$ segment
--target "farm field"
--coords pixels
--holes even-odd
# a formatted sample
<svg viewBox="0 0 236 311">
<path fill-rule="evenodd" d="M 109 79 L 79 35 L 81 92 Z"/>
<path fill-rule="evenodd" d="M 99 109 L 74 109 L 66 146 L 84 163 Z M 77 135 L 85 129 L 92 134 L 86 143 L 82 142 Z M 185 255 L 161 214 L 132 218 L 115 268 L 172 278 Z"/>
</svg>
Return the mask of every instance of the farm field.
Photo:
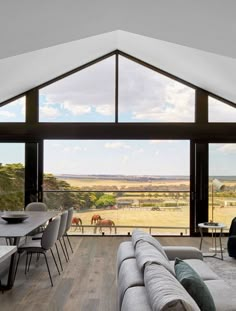
<svg viewBox="0 0 236 311">
<path fill-rule="evenodd" d="M 129 226 L 134 226 L 138 228 L 145 227 L 188 227 L 185 229 L 180 229 L 170 228 L 162 229 L 158 228 L 151 231 L 154 234 L 174 234 L 181 235 L 181 231 L 183 235 L 189 234 L 189 207 L 184 207 L 180 210 L 172 211 L 174 210 L 155 211 L 139 209 L 138 208 L 132 209 L 132 208 L 112 210 L 94 210 L 83 212 L 75 212 L 74 216 L 81 218 L 83 225 L 91 225 L 91 219 L 94 214 L 99 214 L 102 218 L 106 219 L 110 219 L 114 222 L 116 226 L 127 226 L 127 228 L 117 228 L 117 234 L 126 234 L 133 231 Z M 219 208 L 217 207 L 214 211 L 214 221 L 221 222 L 225 223 L 229 229 L 232 218 L 236 216 L 236 207 Z M 94 228 L 84 228 L 84 234 L 94 234 Z M 70 230 L 70 234 L 79 234 L 83 233 L 77 228 L 76 231 L 74 227 Z M 110 234 L 109 228 L 103 228 L 103 232 L 106 234 Z M 112 234 L 114 234 L 114 229 L 112 229 Z M 96 234 L 100 234 L 98 229 Z M 149 230 L 149 228 L 144 230 Z M 228 230 L 226 227 L 226 231 Z"/>
<path fill-rule="evenodd" d="M 91 218 L 94 214 L 98 214 L 104 219 L 110 219 L 119 227 L 115 229 L 117 234 L 127 234 L 132 231 L 134 226 L 148 231 L 151 229 L 151 233 L 156 234 L 169 234 L 184 235 L 189 234 L 189 193 L 185 191 L 185 197 L 183 197 L 183 193 L 176 204 L 179 208 L 175 210 L 166 208 L 159 210 L 152 210 L 152 205 L 145 207 L 133 202 L 141 202 L 143 198 L 153 200 L 161 199 L 164 206 L 167 202 L 174 204 L 174 200 L 170 193 L 165 195 L 165 191 L 159 193 L 154 191 L 150 197 L 148 197 L 148 190 L 143 193 L 139 190 L 129 193 L 129 187 L 140 189 L 140 187 L 147 189 L 148 186 L 167 187 L 169 191 L 180 191 L 189 189 L 189 181 L 185 179 L 166 179 L 146 181 L 140 180 L 135 181 L 123 179 L 90 179 L 62 178 L 74 187 L 87 188 L 91 188 L 100 186 L 104 188 L 108 188 L 112 186 L 122 190 L 127 189 L 127 191 L 117 198 L 117 202 L 132 199 L 134 200 L 130 207 L 121 207 L 117 209 L 91 209 L 74 212 L 74 216 L 81 218 L 83 225 L 87 226 L 91 225 Z M 225 192 L 215 193 L 214 210 L 214 221 L 224 223 L 227 227 L 224 231 L 228 231 L 232 220 L 236 215 L 236 206 L 225 206 L 225 202 L 236 199 L 235 188 L 236 190 L 236 181 L 232 180 L 222 180 L 226 188 Z M 83 227 L 83 234 L 94 234 L 94 228 Z M 73 227 L 70 232 L 73 234 L 81 234 L 82 232 Z M 209 215 L 211 215 L 211 193 L 209 193 Z M 109 228 L 102 228 L 103 234 L 110 234 Z M 151 228 L 152 227 L 170 227 L 168 228 Z M 100 234 L 98 229 L 96 234 Z M 111 233 L 114 234 L 114 228 Z M 210 217 L 206 221 L 210 221 Z M 174 228 L 176 227 L 184 227 L 182 228 Z M 158 207 L 160 204 L 156 203 Z"/>
<path fill-rule="evenodd" d="M 182 179 L 174 180 L 167 180 L 169 179 L 164 180 L 138 181 L 134 181 L 122 179 L 122 180 L 109 179 L 103 180 L 105 179 L 91 179 L 63 178 L 64 181 L 68 182 L 71 186 L 83 188 L 84 187 L 92 187 L 103 186 L 104 188 L 112 186 L 116 186 L 118 189 L 124 187 L 131 187 L 138 186 L 136 187 L 146 186 L 144 187 L 151 186 L 159 186 L 157 187 L 165 186 L 163 187 L 170 186 L 185 186 L 185 187 L 189 186 L 189 181 L 185 179 L 181 180 Z"/>
</svg>

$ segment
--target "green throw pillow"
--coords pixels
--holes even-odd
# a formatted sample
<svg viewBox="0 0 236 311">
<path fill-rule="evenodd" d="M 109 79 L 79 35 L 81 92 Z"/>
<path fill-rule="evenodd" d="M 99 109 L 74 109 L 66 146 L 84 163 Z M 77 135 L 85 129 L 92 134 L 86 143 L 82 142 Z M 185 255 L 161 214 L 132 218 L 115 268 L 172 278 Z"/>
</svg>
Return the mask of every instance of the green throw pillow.
<svg viewBox="0 0 236 311">
<path fill-rule="evenodd" d="M 178 258 L 176 258 L 175 261 L 175 269 L 176 277 L 181 284 L 191 296 L 195 301 L 198 305 L 201 311 L 216 311 L 216 308 L 211 294 L 209 290 L 206 285 L 201 278 L 197 273 L 189 264 Z"/>
</svg>

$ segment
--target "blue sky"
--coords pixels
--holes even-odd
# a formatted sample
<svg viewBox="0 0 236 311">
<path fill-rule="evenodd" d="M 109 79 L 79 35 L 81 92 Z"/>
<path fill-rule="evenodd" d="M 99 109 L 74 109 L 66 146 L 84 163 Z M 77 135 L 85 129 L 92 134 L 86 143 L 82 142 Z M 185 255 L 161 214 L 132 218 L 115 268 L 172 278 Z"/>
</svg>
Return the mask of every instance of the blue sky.
<svg viewBox="0 0 236 311">
<path fill-rule="evenodd" d="M 184 141 L 45 141 L 45 171 L 60 174 L 98 174 L 185 175 L 189 175 L 189 141 Z M 194 122 L 194 90 L 120 56 L 119 87 L 119 122 Z M 115 57 L 111 57 L 106 60 L 46 87 L 40 90 L 40 122 L 114 122 L 115 92 Z M 210 148 L 210 175 L 236 175 L 235 161 L 236 149 L 236 144 L 212 144 Z M 236 110 L 210 97 L 209 102 L 209 122 L 236 122 Z M 0 122 L 25 122 L 25 97 L 0 108 Z M 0 163 L 24 162 L 24 144 L 0 144 Z"/>
</svg>

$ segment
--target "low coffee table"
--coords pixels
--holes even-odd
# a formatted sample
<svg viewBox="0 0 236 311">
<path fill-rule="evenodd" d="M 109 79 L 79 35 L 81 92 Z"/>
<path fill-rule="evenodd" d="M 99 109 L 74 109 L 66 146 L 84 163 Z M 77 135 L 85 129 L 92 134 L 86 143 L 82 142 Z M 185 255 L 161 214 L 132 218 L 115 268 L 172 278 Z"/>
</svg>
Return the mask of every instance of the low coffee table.
<svg viewBox="0 0 236 311">
<path fill-rule="evenodd" d="M 212 255 L 206 255 L 203 257 L 215 257 L 215 258 L 223 260 L 223 254 L 222 241 L 221 239 L 223 230 L 226 226 L 225 224 L 221 223 L 214 224 L 208 223 L 199 223 L 198 225 L 201 236 L 200 246 L 199 248 L 201 251 L 203 239 L 204 238 L 203 233 L 203 229 L 211 229 L 212 231 L 212 241 L 214 237 L 214 245 L 215 253 Z M 219 239 L 220 251 L 221 257 L 217 257 L 217 236 L 216 234 L 218 230 L 219 232 Z"/>
</svg>

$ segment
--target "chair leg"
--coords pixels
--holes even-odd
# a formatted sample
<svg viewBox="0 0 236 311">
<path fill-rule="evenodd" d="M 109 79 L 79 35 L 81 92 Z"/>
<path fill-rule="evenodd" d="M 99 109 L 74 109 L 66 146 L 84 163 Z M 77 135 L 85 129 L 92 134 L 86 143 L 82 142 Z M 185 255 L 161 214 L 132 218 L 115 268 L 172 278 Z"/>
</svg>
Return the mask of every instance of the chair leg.
<svg viewBox="0 0 236 311">
<path fill-rule="evenodd" d="M 69 255 L 65 241 L 64 235 L 63 237 L 62 237 L 65 249 L 66 254 L 69 262 L 69 259 L 70 261 Z"/>
<path fill-rule="evenodd" d="M 59 275 L 60 275 L 60 271 L 58 266 L 53 252 L 52 249 L 50 249 L 53 259 L 57 269 Z"/>
<path fill-rule="evenodd" d="M 32 253 L 30 253 L 30 260 L 29 260 L 27 272 L 29 272 L 30 267 L 32 258 Z"/>
<path fill-rule="evenodd" d="M 66 236 L 71 249 L 72 253 L 73 253 L 73 249 L 68 235 L 66 232 Z"/>
<path fill-rule="evenodd" d="M 67 263 L 68 261 L 68 259 L 64 248 L 62 243 L 60 239 L 59 238 L 59 242 L 61 246 L 62 250 L 66 260 Z"/>
<path fill-rule="evenodd" d="M 50 271 L 48 263 L 47 257 L 45 253 L 43 253 L 44 255 L 45 261 L 47 266 L 49 277 L 50 277 L 51 285 L 53 288 L 53 283 Z"/>
<path fill-rule="evenodd" d="M 57 243 L 55 243 L 55 245 L 58 257 L 60 264 L 62 272 L 63 270 L 63 268 L 60 256 L 59 251 L 57 245 Z"/>
<path fill-rule="evenodd" d="M 26 252 L 26 256 L 25 269 L 25 276 L 27 273 L 28 259 L 28 252 Z"/>
</svg>

